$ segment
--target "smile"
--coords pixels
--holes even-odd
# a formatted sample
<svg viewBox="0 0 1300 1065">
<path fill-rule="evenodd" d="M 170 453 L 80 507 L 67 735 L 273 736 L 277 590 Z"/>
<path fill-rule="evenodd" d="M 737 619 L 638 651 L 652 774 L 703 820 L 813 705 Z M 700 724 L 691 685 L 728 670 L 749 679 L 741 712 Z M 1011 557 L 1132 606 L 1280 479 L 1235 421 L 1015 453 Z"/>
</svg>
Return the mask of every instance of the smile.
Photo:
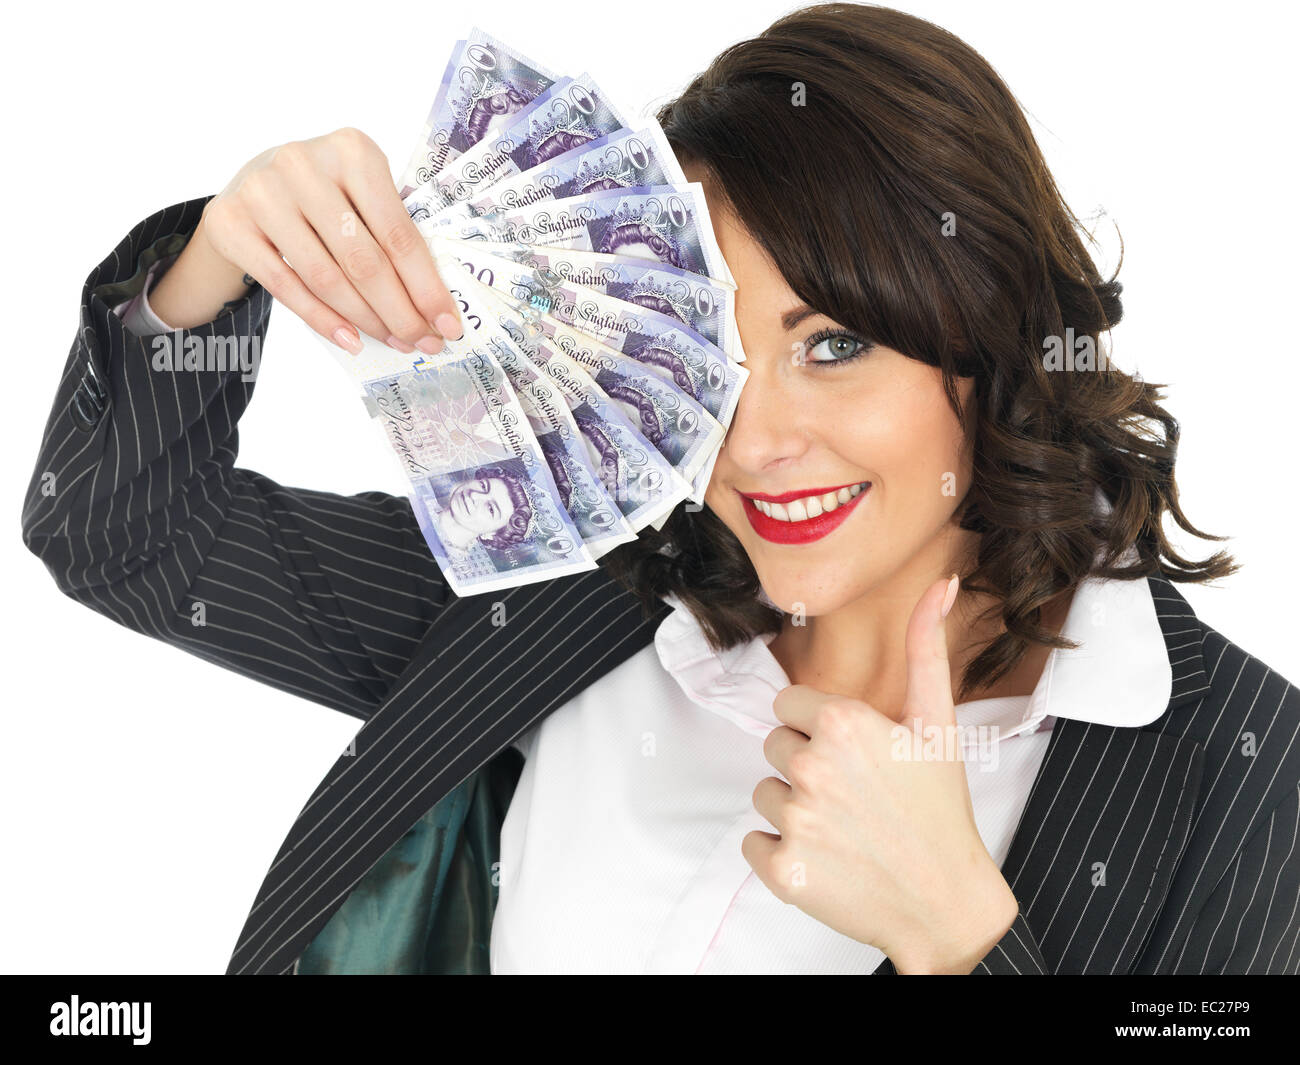
<svg viewBox="0 0 1300 1065">
<path fill-rule="evenodd" d="M 785 544 L 807 543 L 822 538 L 841 525 L 871 486 L 871 482 L 864 481 L 838 487 L 790 492 L 779 496 L 741 493 L 745 513 L 756 532 L 770 542 Z"/>
</svg>

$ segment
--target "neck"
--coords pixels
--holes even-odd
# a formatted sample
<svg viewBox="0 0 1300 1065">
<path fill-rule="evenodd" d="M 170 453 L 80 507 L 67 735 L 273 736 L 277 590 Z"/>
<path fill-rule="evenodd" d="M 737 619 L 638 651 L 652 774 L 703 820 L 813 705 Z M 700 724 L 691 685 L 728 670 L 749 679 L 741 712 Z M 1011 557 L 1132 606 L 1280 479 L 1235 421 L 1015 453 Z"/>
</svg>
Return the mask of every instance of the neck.
<svg viewBox="0 0 1300 1065">
<path fill-rule="evenodd" d="M 976 534 L 949 526 L 886 581 L 872 588 L 869 593 L 829 613 L 807 618 L 797 626 L 788 614 L 782 630 L 769 647 L 792 682 L 866 702 L 894 720 L 901 720 L 907 684 L 905 639 L 908 622 L 922 594 L 938 577 L 970 571 L 979 539 Z M 946 620 L 953 693 L 957 693 L 964 668 L 1002 629 L 999 618 L 979 620 L 979 614 L 996 601 L 962 590 Z M 1030 694 L 1049 649 L 1037 653 L 1034 644 L 1018 669 L 993 688 L 972 694 L 972 698 L 1004 694 Z"/>
</svg>

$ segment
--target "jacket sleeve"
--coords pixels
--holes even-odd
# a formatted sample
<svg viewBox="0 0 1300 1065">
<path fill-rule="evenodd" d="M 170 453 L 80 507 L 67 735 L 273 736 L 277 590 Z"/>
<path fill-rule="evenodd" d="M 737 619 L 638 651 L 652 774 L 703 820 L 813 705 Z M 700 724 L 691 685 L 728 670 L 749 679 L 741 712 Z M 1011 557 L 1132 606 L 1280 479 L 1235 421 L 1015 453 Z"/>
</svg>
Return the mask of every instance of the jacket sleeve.
<svg viewBox="0 0 1300 1065">
<path fill-rule="evenodd" d="M 969 975 L 1047 975 L 1050 971 L 1034 936 L 1027 923 L 1024 914 L 1020 911 L 1009 929 L 976 966 Z M 899 975 L 890 958 L 886 960 L 874 971 L 873 975 Z"/>
<path fill-rule="evenodd" d="M 139 292 L 150 265 L 182 248 L 198 223 L 207 197 L 170 206 L 141 221 L 87 277 L 82 293 L 79 326 L 57 388 L 22 511 L 23 542 L 43 561 L 61 592 L 117 623 L 290 693 L 364 719 L 376 708 L 451 594 L 426 545 L 407 499 L 373 491 L 349 496 L 282 486 L 269 477 L 235 465 L 238 448 L 237 422 L 249 401 L 273 300 L 260 285 L 206 324 L 171 334 L 136 336 L 110 308 Z M 178 357 L 168 366 L 168 343 Z"/>
<path fill-rule="evenodd" d="M 1247 839 L 1198 914 L 1169 970 L 1176 974 L 1300 974 L 1300 785 L 1292 789 Z"/>
<path fill-rule="evenodd" d="M 972 971 L 972 975 L 1045 975 L 1050 972 L 1035 938 L 1029 927 L 1024 914 L 1020 911 L 1009 929 Z"/>
</svg>

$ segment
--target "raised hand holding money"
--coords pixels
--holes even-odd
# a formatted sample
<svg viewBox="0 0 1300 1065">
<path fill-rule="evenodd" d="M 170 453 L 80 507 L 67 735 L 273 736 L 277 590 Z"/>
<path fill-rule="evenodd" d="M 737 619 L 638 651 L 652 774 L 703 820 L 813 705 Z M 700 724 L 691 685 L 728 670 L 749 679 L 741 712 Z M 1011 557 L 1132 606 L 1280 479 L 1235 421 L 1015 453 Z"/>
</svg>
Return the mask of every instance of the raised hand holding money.
<svg viewBox="0 0 1300 1065">
<path fill-rule="evenodd" d="M 717 247 L 701 187 L 686 181 L 664 137 L 652 123 L 633 130 L 591 75 L 557 75 L 477 29 L 455 48 L 402 186 L 402 209 L 456 300 L 466 336 L 438 355 L 362 340 L 360 353 L 335 356 L 348 369 L 411 483 L 411 502 L 429 546 L 456 594 L 473 594 L 580 571 L 649 524 L 659 527 L 682 501 L 702 502 L 716 456 L 747 376 L 734 323 L 734 282 Z"/>
<path fill-rule="evenodd" d="M 189 245 L 151 293 L 151 303 L 166 321 L 182 326 L 209 320 L 216 309 L 187 308 L 184 293 L 209 290 L 227 300 L 241 297 L 250 279 L 261 283 L 276 299 L 304 320 L 319 336 L 347 351 L 360 352 L 362 332 L 400 351 L 434 353 L 442 348 L 444 337 L 460 337 L 462 330 L 456 305 L 393 186 L 387 159 L 373 141 L 359 130 L 344 127 L 329 134 L 268 149 L 249 161 L 207 205 Z"/>
</svg>

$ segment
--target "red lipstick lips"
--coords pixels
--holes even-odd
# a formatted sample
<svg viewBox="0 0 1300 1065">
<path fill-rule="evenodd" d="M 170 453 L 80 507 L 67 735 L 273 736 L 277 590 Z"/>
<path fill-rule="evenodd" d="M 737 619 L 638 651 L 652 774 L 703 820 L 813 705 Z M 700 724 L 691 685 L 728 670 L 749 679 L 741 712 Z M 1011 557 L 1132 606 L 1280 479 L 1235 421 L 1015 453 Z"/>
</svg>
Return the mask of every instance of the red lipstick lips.
<svg viewBox="0 0 1300 1065">
<path fill-rule="evenodd" d="M 833 510 L 805 520 L 784 521 L 768 516 L 755 506 L 754 500 L 783 504 L 795 499 L 835 492 L 862 482 L 811 490 L 806 489 L 775 495 L 756 493 L 748 495 L 741 493 L 744 511 L 752 526 L 759 535 L 770 542 L 781 544 L 801 544 L 815 541 L 827 535 L 844 522 L 862 498 L 868 494 L 871 486 L 869 481 L 862 490 L 847 503 L 842 503 Z"/>
</svg>

